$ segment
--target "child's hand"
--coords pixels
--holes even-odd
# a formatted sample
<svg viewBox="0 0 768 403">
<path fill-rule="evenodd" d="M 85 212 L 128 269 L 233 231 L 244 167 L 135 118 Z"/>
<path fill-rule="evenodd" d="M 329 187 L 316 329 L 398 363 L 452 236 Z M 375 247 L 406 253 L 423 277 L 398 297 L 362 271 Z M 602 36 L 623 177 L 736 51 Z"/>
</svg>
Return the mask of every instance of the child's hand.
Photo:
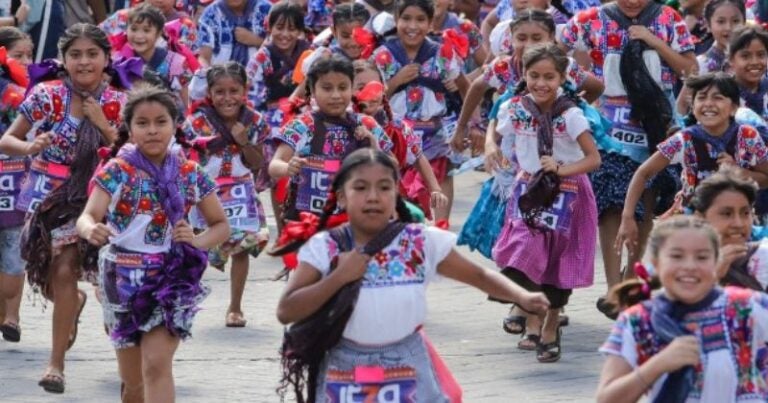
<svg viewBox="0 0 768 403">
<path fill-rule="evenodd" d="M 24 24 L 27 20 L 30 9 L 30 6 L 25 2 L 27 1 L 22 1 L 15 15 L 17 19 L 19 24 Z"/>
<path fill-rule="evenodd" d="M 456 129 L 453 135 L 450 140 L 450 144 L 452 149 L 457 152 L 463 152 L 469 143 L 469 139 L 467 137 L 467 132 L 468 130 L 466 125 L 457 125 Z"/>
<path fill-rule="evenodd" d="M 100 104 L 93 97 L 89 97 L 84 99 L 82 104 L 83 112 L 84 116 L 95 126 L 101 130 L 109 126 L 108 120 L 104 114 Z"/>
<path fill-rule="evenodd" d="M 718 278 L 723 278 L 727 273 L 733 262 L 747 255 L 748 247 L 746 244 L 731 244 L 720 247 L 720 258 L 718 264 Z"/>
<path fill-rule="evenodd" d="M 526 311 L 535 313 L 540 314 L 546 312 L 549 308 L 550 304 L 547 298 L 543 293 L 539 292 L 533 293 L 529 292 L 525 292 L 521 297 L 518 303 Z"/>
<path fill-rule="evenodd" d="M 395 87 L 408 83 L 417 78 L 420 72 L 420 65 L 416 63 L 412 63 L 401 68 L 401 70 L 391 79 L 396 83 Z"/>
<path fill-rule="evenodd" d="M 446 208 L 449 202 L 448 197 L 440 191 L 432 191 L 430 198 L 430 203 L 432 208 Z"/>
<path fill-rule="evenodd" d="M 622 251 L 625 246 L 630 251 L 635 251 L 637 247 L 638 231 L 637 223 L 635 222 L 634 218 L 627 219 L 622 217 L 620 225 L 614 245 L 617 254 L 621 255 Z"/>
<path fill-rule="evenodd" d="M 630 40 L 640 40 L 652 47 L 652 42 L 659 39 L 646 27 L 641 25 L 633 25 L 628 28 L 628 32 Z"/>
<path fill-rule="evenodd" d="M 240 146 L 245 146 L 249 141 L 246 132 L 246 127 L 242 123 L 238 122 L 232 126 L 231 133 L 236 143 Z"/>
<path fill-rule="evenodd" d="M 361 253 L 357 250 L 354 250 L 338 254 L 337 270 L 334 271 L 343 283 L 344 284 L 350 283 L 362 278 L 366 271 L 368 261 L 372 258 L 369 256 Z"/>
<path fill-rule="evenodd" d="M 172 234 L 172 238 L 174 242 L 185 243 L 195 246 L 193 240 L 194 242 L 195 235 L 192 227 L 187 221 L 182 219 L 177 222 L 174 226 Z"/>
<path fill-rule="evenodd" d="M 459 90 L 459 89 L 454 79 L 447 79 L 442 81 L 446 89 L 450 92 L 455 92 Z"/>
<path fill-rule="evenodd" d="M 52 136 L 50 132 L 46 132 L 36 136 L 33 142 L 28 143 L 26 153 L 27 155 L 31 155 L 36 154 L 47 148 L 52 142 Z"/>
<path fill-rule="evenodd" d="M 372 145 L 375 143 L 376 139 L 374 135 L 372 134 L 370 130 L 363 126 L 358 126 L 355 130 L 355 137 L 359 140 L 363 140 L 367 138 L 370 140 Z"/>
<path fill-rule="evenodd" d="M 541 156 L 540 161 L 542 168 L 545 172 L 548 172 L 557 173 L 559 169 L 559 165 L 555 159 L 551 156 Z"/>
<path fill-rule="evenodd" d="M 502 167 L 502 162 L 504 158 L 498 145 L 494 142 L 486 142 L 484 154 L 485 156 L 484 166 L 485 165 L 486 172 L 491 173 L 498 170 Z"/>
<path fill-rule="evenodd" d="M 718 166 L 735 166 L 736 162 L 732 156 L 724 152 L 719 154 L 717 158 L 717 162 Z"/>
<path fill-rule="evenodd" d="M 288 176 L 294 176 L 298 174 L 303 166 L 305 165 L 307 161 L 305 158 L 301 158 L 294 155 L 288 162 L 287 172 Z"/>
<path fill-rule="evenodd" d="M 109 237 L 114 235 L 113 231 L 106 225 L 102 223 L 96 223 L 87 229 L 83 236 L 86 241 L 95 246 L 101 246 L 105 244 L 109 241 Z"/>
<path fill-rule="evenodd" d="M 234 31 L 235 40 L 240 43 L 248 46 L 252 46 L 257 40 L 257 36 L 253 33 L 247 29 L 243 27 L 236 27 Z"/>
<path fill-rule="evenodd" d="M 698 364 L 700 360 L 700 343 L 696 336 L 688 335 L 677 337 L 665 348 L 656 355 L 656 359 L 660 362 L 665 373 L 672 372 L 689 365 L 694 366 Z"/>
</svg>

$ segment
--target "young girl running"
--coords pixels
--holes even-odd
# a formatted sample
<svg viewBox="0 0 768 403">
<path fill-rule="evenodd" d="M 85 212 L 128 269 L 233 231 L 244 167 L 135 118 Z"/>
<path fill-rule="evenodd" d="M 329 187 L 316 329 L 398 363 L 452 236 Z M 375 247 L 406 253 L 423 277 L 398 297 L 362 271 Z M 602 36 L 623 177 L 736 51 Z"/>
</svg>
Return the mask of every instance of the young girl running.
<svg viewBox="0 0 768 403">
<path fill-rule="evenodd" d="M 682 130 L 660 143 L 656 152 L 637 169 L 630 183 L 623 210 L 621 223 L 616 242 L 616 248 L 620 249 L 625 244 L 630 247 L 638 242 L 638 234 L 637 225 L 634 219 L 635 206 L 639 201 L 646 183 L 656 174 L 671 164 L 682 164 L 682 205 L 688 205 L 698 183 L 716 171 L 722 165 L 733 165 L 743 170 L 744 174 L 763 184 L 768 186 L 768 150 L 757 130 L 750 126 L 737 124 L 734 120 L 739 100 L 739 91 L 735 79 L 724 73 L 714 73 L 688 79 L 685 85 L 690 88 L 693 99 L 693 116 L 697 123 Z"/>
<path fill-rule="evenodd" d="M 768 239 L 764 238 L 757 243 L 749 242 L 754 220 L 753 206 L 757 196 L 757 185 L 754 180 L 747 178 L 731 167 L 724 167 L 700 183 L 695 192 L 690 204 L 696 215 L 705 220 L 718 232 L 721 244 L 719 253 L 721 257 L 718 263 L 718 276 L 722 278 L 721 283 L 764 291 L 768 285 Z"/>
<path fill-rule="evenodd" d="M 137 87 L 130 95 L 124 109 L 124 117 L 127 127 L 121 131 L 112 149 L 109 161 L 94 175 L 95 186 L 77 223 L 78 234 L 94 246 L 110 245 L 101 250 L 99 262 L 100 289 L 105 322 L 116 350 L 120 375 L 124 385 L 122 401 L 173 402 L 175 398 L 172 361 L 180 340 L 189 337 L 194 315 L 207 291 L 200 281 L 207 264 L 205 249 L 211 248 L 226 240 L 229 234 L 229 226 L 216 194 L 216 185 L 199 165 L 167 150 L 174 134 L 183 145 L 183 134 L 175 128 L 178 114 L 174 97 L 167 90 L 154 87 Z M 196 235 L 184 216 L 194 205 L 207 222 L 208 229 Z"/>
<path fill-rule="evenodd" d="M 78 277 L 95 283 L 95 257 L 93 253 L 80 253 L 74 222 L 85 205 L 87 183 L 97 164 L 97 148 L 115 141 L 120 120 L 120 111 L 125 99 L 124 94 L 104 80 L 109 64 L 110 44 L 105 34 L 98 27 L 87 24 L 76 24 L 69 28 L 59 42 L 59 51 L 62 56 L 63 67 L 52 61 L 43 64 L 30 66 L 34 79 L 45 82 L 35 85 L 19 109 L 21 113 L 0 140 L 0 152 L 16 156 L 35 155 L 16 204 L 18 210 L 31 214 L 22 242 L 22 256 L 27 259 L 28 281 L 47 298 L 54 302 L 52 350 L 50 360 L 40 385 L 49 392 L 60 393 L 64 392 L 64 353 L 74 342 L 77 332 L 77 317 L 85 303 L 86 294 L 76 288 Z M 34 141 L 26 141 L 30 129 L 35 131 Z"/>
<path fill-rule="evenodd" d="M 531 311 L 543 311 L 548 305 L 544 295 L 528 292 L 494 272 L 477 266 L 454 249 L 455 235 L 439 229 L 409 222 L 411 217 L 402 198 L 397 193 L 399 170 L 392 158 L 384 152 L 368 149 L 355 151 L 345 159 L 329 190 L 332 196 L 318 225 L 306 233 L 307 238 L 314 230 L 321 231 L 307 240 L 299 253 L 299 268 L 291 274 L 278 306 L 277 315 L 281 323 L 294 324 L 309 318 L 336 295 L 331 311 L 343 307 L 345 315 L 328 326 L 333 332 L 323 332 L 318 340 L 309 341 L 324 347 L 311 357 L 296 357 L 295 352 L 309 348 L 307 344 L 286 339 L 283 350 L 283 367 L 282 394 L 292 385 L 300 402 L 306 392 L 310 402 L 336 401 L 352 394 L 355 401 L 377 401 L 378 390 L 388 390 L 401 396 L 410 396 L 418 402 L 448 402 L 435 373 L 436 358 L 428 353 L 421 327 L 426 317 L 426 286 L 439 274 L 471 285 L 500 298 L 517 301 Z M 349 215 L 349 224 L 325 233 L 327 218 L 339 206 Z M 380 386 L 375 388 L 359 388 L 362 383 Z M 347 395 L 346 390 L 360 390 Z M 395 215 L 399 221 L 390 221 Z M 299 241 L 294 248 L 305 242 Z"/>
<path fill-rule="evenodd" d="M 179 42 L 193 52 L 198 52 L 197 36 L 198 36 L 196 23 L 189 15 L 177 9 L 174 0 L 147 0 L 144 4 L 152 5 L 160 10 L 164 17 L 165 21 L 174 24 L 178 23 L 179 30 L 178 35 Z M 98 25 L 108 36 L 120 35 L 127 32 L 130 24 L 129 20 L 132 9 L 120 9 Z M 165 47 L 167 43 L 161 38 L 157 46 Z M 142 5 L 138 4 L 133 7 Z"/>
<path fill-rule="evenodd" d="M 590 133 L 589 123 L 572 98 L 559 87 L 565 82 L 569 58 L 554 44 L 530 47 L 523 56 L 525 79 L 519 87 L 527 89 L 528 95 L 518 95 L 502 105 L 499 111 L 496 131 L 504 138 L 502 152 L 508 161 L 518 161 L 520 169 L 512 196 L 509 201 L 504 226 L 493 249 L 493 258 L 506 276 L 530 290 L 543 291 L 552 305 L 545 316 L 528 315 L 526 322 L 527 337 L 518 346 L 524 349 L 536 349 L 539 362 L 555 362 L 561 356 L 559 321 L 559 312 L 567 303 L 573 288 L 589 287 L 593 282 L 597 216 L 594 194 L 586 174 L 600 166 L 600 156 Z"/>
<path fill-rule="evenodd" d="M 695 69 L 694 45 L 683 20 L 674 9 L 649 0 L 634 1 L 618 0 L 612 3 L 580 12 L 570 20 L 562 31 L 561 43 L 566 47 L 588 52 L 592 62 L 594 74 L 605 82 L 605 89 L 600 104 L 601 113 L 613 123 L 611 135 L 621 142 L 621 148 L 615 152 L 603 151 L 601 168 L 590 176 L 598 204 L 600 241 L 608 288 L 621 281 L 621 253 L 613 248 L 621 218 L 621 212 L 630 178 L 639 165 L 646 160 L 663 138 L 673 117 L 671 99 L 672 91 L 678 76 L 684 76 Z M 667 193 L 674 196 L 675 181 L 672 173 L 667 172 L 657 177 L 644 194 L 634 213 L 635 219 L 642 222 L 639 243 L 629 250 L 629 266 L 642 255 L 645 240 L 652 226 L 654 210 L 657 206 L 657 198 Z M 602 313 L 610 311 L 601 296 L 597 304 Z M 646 63 L 647 71 L 634 68 L 638 63 Z M 624 273 L 631 276 L 631 269 Z"/>
<path fill-rule="evenodd" d="M 306 72 L 315 60 L 321 57 L 327 57 L 334 54 L 344 57 L 352 61 L 362 58 L 367 59 L 372 53 L 376 46 L 376 38 L 365 30 L 366 36 L 370 39 L 370 43 L 362 45 L 359 38 L 363 31 L 361 31 L 370 17 L 370 14 L 364 5 L 357 3 L 345 3 L 339 5 L 333 10 L 331 31 L 332 35 L 328 46 L 318 46 L 311 55 L 304 60 L 302 67 L 302 71 Z"/>
<path fill-rule="evenodd" d="M 2 188 L 0 196 L 0 332 L 4 340 L 11 342 L 19 342 L 21 335 L 19 312 L 23 287 L 25 262 L 21 259 L 20 246 L 20 237 L 25 213 L 14 210 L 15 202 L 19 195 L 21 183 L 29 165 L 29 160 L 25 157 L 11 157 L 0 153 L 0 181 Z M 32 60 L 33 45 L 29 37 L 18 29 L 13 27 L 1 27 L 0 32 L 0 131 L 5 132 L 17 115 L 17 110 L 24 98 L 24 93 L 28 83 L 26 67 Z"/>
<path fill-rule="evenodd" d="M 208 100 L 192 107 L 183 127 L 187 140 L 194 145 L 193 152 L 208 175 L 216 180 L 218 192 L 231 228 L 231 235 L 227 241 L 209 251 L 209 264 L 222 271 L 230 257 L 232 258 L 231 277 L 231 298 L 225 321 L 227 327 L 243 327 L 246 323 L 242 310 L 241 303 L 249 268 L 249 256 L 256 257 L 265 248 L 269 235 L 264 210 L 257 193 L 262 190 L 254 187 L 254 173 L 266 168 L 264 157 L 264 143 L 269 136 L 269 128 L 262 115 L 246 106 L 244 100 L 247 84 L 245 69 L 234 61 L 223 65 L 214 65 L 207 72 Z M 192 224 L 197 230 L 207 228 L 206 221 L 194 213 Z"/>
<path fill-rule="evenodd" d="M 392 149 L 392 142 L 373 118 L 360 114 L 347 112 L 351 102 L 353 89 L 354 69 L 349 61 L 338 56 L 319 60 L 308 73 L 306 82 L 307 90 L 319 110 L 305 112 L 289 121 L 275 139 L 278 143 L 274 157 L 269 164 L 269 175 L 275 179 L 290 177 L 289 194 L 284 204 L 283 217 L 287 220 L 296 220 L 309 216 L 300 213 L 320 214 L 327 198 L 330 181 L 338 170 L 342 159 L 357 148 L 372 147 L 388 152 Z M 295 267 L 296 262 L 287 257 L 285 261 L 287 268 Z M 277 247 L 282 246 L 287 240 L 282 234 Z M 288 236 L 284 228 L 283 233 Z"/>
<path fill-rule="evenodd" d="M 447 219 L 447 197 L 442 193 L 438 182 L 427 159 L 423 155 L 421 147 L 421 140 L 408 125 L 393 119 L 388 101 L 384 93 L 385 89 L 381 74 L 373 63 L 369 61 L 359 60 L 353 63 L 355 70 L 354 88 L 355 92 L 355 108 L 361 112 L 373 117 L 393 142 L 393 152 L 402 171 L 411 166 L 415 166 L 421 176 L 428 185 L 430 195 L 429 199 L 416 200 L 428 218 L 432 218 L 431 209 L 433 208 L 438 212 L 434 215 L 436 222 Z M 406 197 L 416 199 L 420 194 L 409 194 L 408 189 L 401 187 L 401 194 Z"/>
<path fill-rule="evenodd" d="M 450 214 L 453 197 L 453 178 L 447 175 L 450 163 L 448 157 L 450 149 L 447 140 L 452 133 L 458 111 L 450 111 L 447 98 L 461 87 L 466 88 L 467 82 L 461 73 L 462 63 L 460 56 L 455 52 L 446 53 L 441 51 L 441 46 L 426 37 L 434 14 L 434 5 L 428 0 L 405 0 L 399 4 L 396 17 L 397 27 L 397 36 L 388 40 L 373 53 L 372 57 L 387 83 L 386 94 L 390 97 L 394 119 L 406 121 L 422 139 L 424 155 L 429 161 L 445 195 L 449 198 L 447 210 Z M 422 193 L 429 192 L 414 169 L 410 169 L 404 176 L 404 185 L 418 187 Z"/>
<path fill-rule="evenodd" d="M 159 9 L 147 4 L 143 4 L 129 11 L 127 34 L 125 45 L 120 48 L 114 47 L 114 55 L 118 58 L 140 57 L 144 62 L 147 68 L 157 73 L 164 81 L 168 89 L 178 93 L 184 106 L 188 104 L 188 86 L 193 74 L 193 68 L 188 60 L 183 55 L 162 47 L 157 46 L 158 40 L 162 35 L 165 24 L 165 19 Z M 191 61 L 196 64 L 196 59 Z"/>
<path fill-rule="evenodd" d="M 765 294 L 735 287 L 717 288 L 718 235 L 714 229 L 699 219 L 687 215 L 659 222 L 651 235 L 649 242 L 651 260 L 657 279 L 635 280 L 616 289 L 620 299 L 627 300 L 629 295 L 644 301 L 625 310 L 616 322 L 610 335 L 600 350 L 606 357 L 597 393 L 597 402 L 638 401 L 647 393 L 649 401 L 671 400 L 679 402 L 764 402 L 768 397 L 768 387 L 764 381 L 765 357 L 768 352 L 768 298 Z M 650 299 L 650 289 L 659 282 L 664 289 L 664 293 Z M 638 274 L 645 276 L 645 270 L 638 270 Z"/>
<path fill-rule="evenodd" d="M 200 62 L 204 67 L 232 60 L 246 66 L 264 40 L 267 36 L 265 21 L 272 5 L 266 0 L 217 0 L 208 5 L 204 10 L 198 21 L 198 45 Z"/>
</svg>

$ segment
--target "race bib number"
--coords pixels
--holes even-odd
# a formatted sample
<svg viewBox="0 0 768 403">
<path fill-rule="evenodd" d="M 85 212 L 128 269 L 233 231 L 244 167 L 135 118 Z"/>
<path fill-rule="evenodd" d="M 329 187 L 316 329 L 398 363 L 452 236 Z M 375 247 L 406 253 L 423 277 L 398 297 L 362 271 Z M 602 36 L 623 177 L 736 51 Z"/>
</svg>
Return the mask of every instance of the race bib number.
<svg viewBox="0 0 768 403">
<path fill-rule="evenodd" d="M 253 181 L 249 178 L 246 180 L 238 180 L 234 178 L 217 178 L 218 192 L 217 192 L 219 199 L 230 225 L 240 228 L 249 228 L 258 229 L 260 223 L 254 194 L 255 192 Z M 195 225 L 198 229 L 207 227 L 205 220 L 195 208 Z"/>
<path fill-rule="evenodd" d="M 334 177 L 340 166 L 340 160 L 324 160 L 308 158 L 307 162 L 301 169 L 299 173 L 298 189 L 296 199 L 296 209 L 300 211 L 306 211 L 316 213 L 322 213 Z"/>
<path fill-rule="evenodd" d="M 360 367 L 353 371 L 342 371 L 329 369 L 326 378 L 326 397 L 325 401 L 335 403 L 366 403 L 370 402 L 383 403 L 411 403 L 416 402 L 416 371 L 409 367 L 389 368 L 374 367 L 365 369 L 368 374 L 361 374 Z M 378 372 L 372 375 L 378 375 L 371 377 L 371 372 Z M 370 371 L 377 368 L 379 371 Z"/>
<path fill-rule="evenodd" d="M 563 178 L 560 187 L 560 192 L 551 206 L 540 214 L 539 219 L 539 225 L 554 230 L 567 232 L 570 228 L 573 212 L 573 207 L 578 191 L 578 185 L 576 181 L 569 179 Z M 514 193 L 515 200 L 519 200 L 520 196 L 525 193 L 528 186 L 528 182 L 520 179 Z M 521 220 L 523 218 L 519 208 L 516 203 L 515 208 L 515 217 Z"/>
<path fill-rule="evenodd" d="M 16 205 L 16 209 L 29 213 L 34 212 L 45 197 L 53 190 L 59 187 L 69 176 L 69 171 L 66 166 L 55 164 L 37 163 L 33 163 L 28 175 L 22 185 L 21 190 Z"/>
<path fill-rule="evenodd" d="M 16 200 L 20 191 L 20 187 L 26 173 L 26 162 L 22 159 L 9 159 L 0 161 L 0 212 L 10 212 L 15 210 Z"/>
<path fill-rule="evenodd" d="M 611 136 L 620 142 L 625 146 L 634 147 L 640 147 L 647 148 L 648 143 L 646 134 L 642 129 L 631 121 L 630 116 L 631 108 L 622 104 L 615 104 L 607 102 L 603 105 L 603 112 L 607 118 L 613 122 Z"/>
</svg>

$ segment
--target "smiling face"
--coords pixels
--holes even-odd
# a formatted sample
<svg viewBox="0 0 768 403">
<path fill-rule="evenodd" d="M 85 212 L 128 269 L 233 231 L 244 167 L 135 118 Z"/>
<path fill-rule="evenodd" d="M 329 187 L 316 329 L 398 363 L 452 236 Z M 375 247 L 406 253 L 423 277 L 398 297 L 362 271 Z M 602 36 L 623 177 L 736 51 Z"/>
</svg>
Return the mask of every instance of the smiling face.
<svg viewBox="0 0 768 403">
<path fill-rule="evenodd" d="M 225 120 L 234 120 L 238 118 L 240 113 L 241 108 L 244 103 L 246 89 L 244 85 L 235 78 L 228 76 L 221 76 L 210 86 L 208 90 L 211 103 L 219 116 Z"/>
<path fill-rule="evenodd" d="M 338 203 L 348 214 L 350 223 L 354 225 L 353 229 L 362 231 L 368 234 L 375 234 L 385 227 L 395 212 L 397 192 L 397 187 L 393 173 L 391 169 L 378 163 L 370 163 L 354 168 L 338 195 Z"/>
<path fill-rule="evenodd" d="M 757 87 L 766 73 L 766 66 L 768 62 L 768 51 L 760 40 L 754 39 L 745 47 L 737 51 L 730 59 L 730 64 L 735 77 L 740 84 L 752 87 Z"/>
<path fill-rule="evenodd" d="M 343 116 L 345 113 L 351 101 L 352 93 L 352 80 L 345 74 L 338 72 L 330 72 L 320 76 L 314 84 L 312 89 L 312 93 L 319 108 L 322 112 L 330 116 Z"/>
<path fill-rule="evenodd" d="M 160 30 L 156 27 L 152 25 L 146 20 L 143 21 L 131 23 L 128 28 L 127 33 L 127 39 L 136 54 L 141 56 L 146 62 L 153 55 L 156 43 L 160 35 Z"/>
<path fill-rule="evenodd" d="M 553 33 L 546 30 L 543 25 L 535 22 L 526 22 L 517 24 L 512 33 L 512 45 L 515 55 L 519 58 L 522 56 L 526 48 L 536 44 L 554 41 Z"/>
<path fill-rule="evenodd" d="M 733 190 L 726 190 L 716 196 L 712 201 L 711 205 L 704 213 L 702 217 L 711 225 L 715 228 L 720 237 L 721 245 L 727 245 L 732 244 L 739 245 L 743 245 L 748 242 L 750 238 L 753 220 L 752 207 L 748 199 L 743 193 Z"/>
<path fill-rule="evenodd" d="M 108 57 L 104 50 L 98 46 L 95 42 L 87 38 L 82 37 L 74 40 L 63 56 L 64 66 L 74 85 L 82 89 L 90 91 L 96 89 L 103 79 L 103 75 L 108 63 Z"/>
<path fill-rule="evenodd" d="M 666 293 L 671 299 L 687 304 L 693 304 L 702 300 L 715 286 L 718 281 L 716 267 L 717 255 L 711 240 L 701 228 L 686 228 L 677 230 L 670 234 L 658 251 L 658 257 L 652 260 Z"/>
<path fill-rule="evenodd" d="M 429 30 L 431 21 L 426 12 L 419 7 L 415 6 L 407 6 L 399 15 L 397 19 L 397 34 L 404 47 L 408 49 L 417 49 L 422 45 Z"/>
<path fill-rule="evenodd" d="M 361 57 L 362 48 L 353 38 L 353 29 L 364 26 L 359 22 L 355 21 L 353 22 L 349 22 L 337 24 L 333 28 L 333 35 L 336 40 L 338 45 L 347 56 L 352 59 L 357 59 Z"/>
<path fill-rule="evenodd" d="M 7 53 L 8 57 L 16 60 L 25 67 L 31 63 L 33 59 L 33 42 L 29 39 L 25 38 L 17 41 L 9 48 Z"/>
<path fill-rule="evenodd" d="M 556 68 L 554 61 L 550 59 L 543 59 L 534 63 L 527 68 L 525 73 L 527 88 L 536 103 L 540 106 L 549 106 L 553 103 L 557 96 L 558 90 L 565 80 L 565 77 Z"/>
<path fill-rule="evenodd" d="M 284 17 L 283 18 L 279 18 L 273 27 L 271 27 L 270 33 L 272 42 L 280 51 L 288 53 L 293 51 L 302 32 L 291 22 Z"/>
<path fill-rule="evenodd" d="M 712 34 L 716 44 L 722 49 L 726 48 L 731 38 L 730 37 L 731 32 L 738 27 L 744 24 L 744 17 L 739 9 L 734 5 L 730 3 L 725 3 L 716 8 L 708 23 L 709 29 Z"/>
<path fill-rule="evenodd" d="M 166 107 L 161 103 L 154 101 L 146 101 L 135 106 L 133 117 L 129 123 L 130 139 L 144 156 L 154 163 L 159 164 L 163 161 L 167 153 L 169 145 L 174 134 L 175 128 L 173 119 Z"/>
<path fill-rule="evenodd" d="M 616 3 L 621 12 L 627 17 L 631 19 L 637 17 L 648 4 L 650 0 L 616 0 Z"/>
<path fill-rule="evenodd" d="M 731 99 L 722 94 L 716 86 L 712 85 L 697 92 L 693 99 L 693 113 L 700 125 L 710 134 L 716 136 L 722 135 L 726 130 L 730 124 L 731 120 L 734 116 L 739 105 L 733 103 Z"/>
</svg>

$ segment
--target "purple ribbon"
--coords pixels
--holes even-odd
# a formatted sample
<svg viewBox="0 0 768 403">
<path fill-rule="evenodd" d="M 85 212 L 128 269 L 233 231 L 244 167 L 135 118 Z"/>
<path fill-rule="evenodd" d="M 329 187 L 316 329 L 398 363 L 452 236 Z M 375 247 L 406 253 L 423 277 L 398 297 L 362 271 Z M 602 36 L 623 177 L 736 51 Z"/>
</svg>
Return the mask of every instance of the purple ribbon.
<svg viewBox="0 0 768 403">
<path fill-rule="evenodd" d="M 39 63 L 28 64 L 29 83 L 26 91 L 25 96 L 29 93 L 34 86 L 42 82 L 48 81 L 61 78 L 61 77 L 65 72 L 63 65 L 58 61 L 54 59 L 46 59 Z"/>
<path fill-rule="evenodd" d="M 143 71 L 144 63 L 142 59 L 138 57 L 131 57 L 129 58 L 125 58 L 115 61 L 113 61 L 110 67 L 113 73 L 113 80 L 117 80 L 120 87 L 127 89 L 132 87 L 133 82 L 143 79 Z"/>
</svg>

